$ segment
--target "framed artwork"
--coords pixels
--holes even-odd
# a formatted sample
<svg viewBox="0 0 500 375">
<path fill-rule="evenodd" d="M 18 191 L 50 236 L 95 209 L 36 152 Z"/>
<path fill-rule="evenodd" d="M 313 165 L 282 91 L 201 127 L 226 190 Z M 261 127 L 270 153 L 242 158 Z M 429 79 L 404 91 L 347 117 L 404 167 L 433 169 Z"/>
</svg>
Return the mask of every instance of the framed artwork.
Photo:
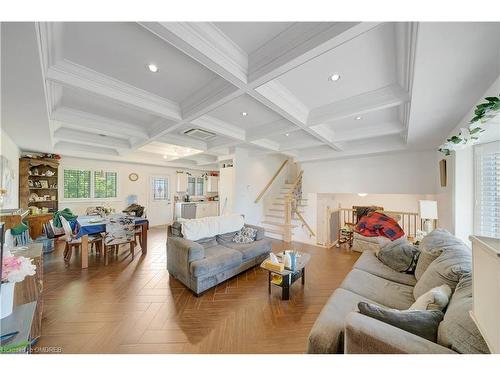
<svg viewBox="0 0 500 375">
<path fill-rule="evenodd" d="M 41 185 L 40 187 L 45 189 L 49 188 L 48 181 L 46 180 L 40 180 L 40 185 Z"/>
</svg>

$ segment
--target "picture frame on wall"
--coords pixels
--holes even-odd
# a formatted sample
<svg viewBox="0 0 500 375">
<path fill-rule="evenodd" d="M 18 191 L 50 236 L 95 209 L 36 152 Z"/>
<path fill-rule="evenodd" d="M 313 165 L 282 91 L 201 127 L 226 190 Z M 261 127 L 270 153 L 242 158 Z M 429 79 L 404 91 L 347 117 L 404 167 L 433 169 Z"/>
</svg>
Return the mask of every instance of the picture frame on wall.
<svg viewBox="0 0 500 375">
<path fill-rule="evenodd" d="M 440 186 L 442 187 L 446 187 L 447 185 L 447 166 L 446 159 L 442 159 L 439 163 L 440 175 Z"/>
</svg>

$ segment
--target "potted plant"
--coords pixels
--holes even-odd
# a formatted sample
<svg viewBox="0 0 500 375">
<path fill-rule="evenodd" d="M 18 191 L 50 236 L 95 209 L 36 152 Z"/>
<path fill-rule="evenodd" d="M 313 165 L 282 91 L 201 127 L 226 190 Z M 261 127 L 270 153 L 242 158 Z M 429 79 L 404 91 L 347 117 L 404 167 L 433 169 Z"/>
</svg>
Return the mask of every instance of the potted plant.
<svg viewBox="0 0 500 375">
<path fill-rule="evenodd" d="M 36 266 L 32 263 L 32 259 L 20 256 L 6 255 L 4 254 L 2 261 L 0 295 L 0 319 L 10 315 L 13 309 L 14 292 L 15 282 L 22 282 L 26 276 L 31 276 L 35 274 Z"/>
</svg>

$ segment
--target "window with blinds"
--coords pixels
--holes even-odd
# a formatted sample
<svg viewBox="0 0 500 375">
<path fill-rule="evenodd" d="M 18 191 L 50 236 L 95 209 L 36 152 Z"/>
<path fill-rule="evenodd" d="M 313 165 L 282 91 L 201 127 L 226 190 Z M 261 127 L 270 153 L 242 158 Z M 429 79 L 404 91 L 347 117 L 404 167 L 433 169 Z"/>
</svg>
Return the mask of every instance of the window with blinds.
<svg viewBox="0 0 500 375">
<path fill-rule="evenodd" d="M 94 171 L 94 198 L 117 198 L 117 172 Z"/>
<path fill-rule="evenodd" d="M 500 141 L 475 146 L 475 202 L 474 231 L 476 235 L 500 238 Z"/>
<path fill-rule="evenodd" d="M 64 169 L 64 198 L 72 199 L 91 198 L 91 174 L 90 170 L 80 170 Z"/>
</svg>

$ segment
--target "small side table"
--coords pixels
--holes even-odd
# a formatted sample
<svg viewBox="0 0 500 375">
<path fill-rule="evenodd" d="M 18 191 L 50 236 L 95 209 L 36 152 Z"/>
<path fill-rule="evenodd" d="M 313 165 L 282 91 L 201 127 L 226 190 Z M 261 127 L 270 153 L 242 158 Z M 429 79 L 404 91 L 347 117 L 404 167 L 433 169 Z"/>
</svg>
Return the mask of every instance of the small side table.
<svg viewBox="0 0 500 375">
<path fill-rule="evenodd" d="M 2 336 L 14 332 L 19 332 L 11 338 L 1 341 L 1 353 L 29 353 L 31 348 L 31 328 L 37 303 L 35 302 L 25 303 L 14 307 L 12 314 L 0 320 L 0 336 Z"/>
<path fill-rule="evenodd" d="M 268 272 L 268 293 L 271 294 L 271 285 L 274 285 L 282 289 L 282 300 L 289 300 L 289 290 L 291 285 L 300 278 L 303 286 L 305 283 L 305 268 L 311 257 L 310 254 L 304 253 L 300 253 L 300 255 L 297 259 L 296 269 L 294 271 L 286 269 L 280 272 L 276 271 L 272 271 L 262 266 L 267 259 L 260 266 Z M 271 282 L 273 273 L 275 275 L 280 275 L 282 278 L 282 283 L 279 285 Z M 277 254 L 278 257 L 281 254 Z"/>
</svg>

